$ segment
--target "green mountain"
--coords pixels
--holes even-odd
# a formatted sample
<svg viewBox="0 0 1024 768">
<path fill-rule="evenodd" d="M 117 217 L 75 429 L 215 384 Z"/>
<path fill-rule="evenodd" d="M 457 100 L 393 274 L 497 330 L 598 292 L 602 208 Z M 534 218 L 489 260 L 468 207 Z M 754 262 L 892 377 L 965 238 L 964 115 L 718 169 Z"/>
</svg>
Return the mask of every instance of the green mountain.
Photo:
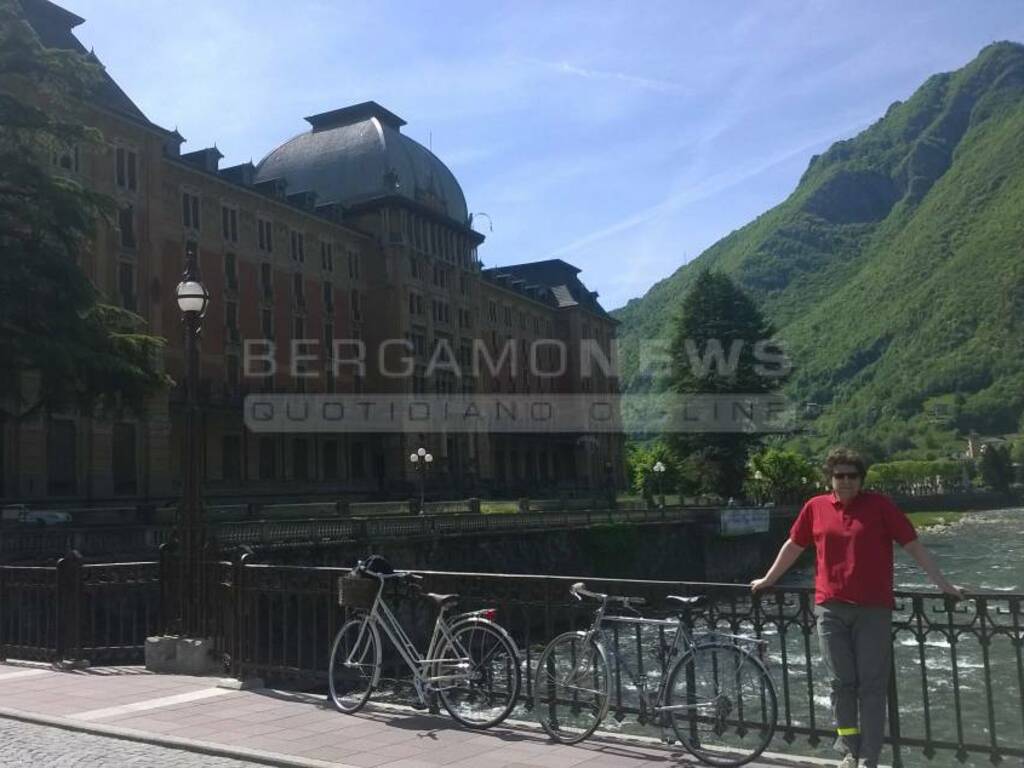
<svg viewBox="0 0 1024 768">
<path fill-rule="evenodd" d="M 796 366 L 786 392 L 805 407 L 808 449 L 837 439 L 869 446 L 877 453 L 946 448 L 957 433 L 972 429 L 991 434 L 1017 431 L 1024 408 L 1024 45 L 1006 42 L 991 45 L 959 71 L 932 76 L 905 102 L 895 102 L 881 119 L 852 139 L 837 142 L 824 154 L 812 158 L 796 189 L 784 202 L 727 236 L 614 314 L 622 323 L 620 331 L 624 379 L 628 392 L 662 388 L 663 381 L 637 369 L 640 340 L 667 336 L 683 294 L 702 268 L 724 271 L 750 292 L 777 328 Z"/>
</svg>

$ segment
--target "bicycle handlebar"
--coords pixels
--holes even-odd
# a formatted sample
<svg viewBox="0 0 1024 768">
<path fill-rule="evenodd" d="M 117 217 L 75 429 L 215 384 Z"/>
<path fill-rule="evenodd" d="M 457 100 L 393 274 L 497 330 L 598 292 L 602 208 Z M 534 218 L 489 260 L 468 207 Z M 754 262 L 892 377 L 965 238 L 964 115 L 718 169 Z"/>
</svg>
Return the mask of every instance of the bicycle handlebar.
<svg viewBox="0 0 1024 768">
<path fill-rule="evenodd" d="M 418 574 L 406 571 L 394 571 L 389 574 L 385 574 L 373 571 L 367 569 L 363 561 L 359 561 L 353 570 L 360 574 L 374 577 L 382 580 L 397 579 L 408 579 L 414 581 L 422 581 L 423 577 Z"/>
<path fill-rule="evenodd" d="M 599 593 L 588 590 L 583 582 L 577 582 L 570 587 L 570 591 L 577 599 L 581 600 L 585 597 L 596 599 L 606 603 L 620 604 L 627 607 L 632 606 L 642 606 L 646 605 L 646 599 L 641 597 L 619 596 L 615 596 L 603 593 Z"/>
</svg>

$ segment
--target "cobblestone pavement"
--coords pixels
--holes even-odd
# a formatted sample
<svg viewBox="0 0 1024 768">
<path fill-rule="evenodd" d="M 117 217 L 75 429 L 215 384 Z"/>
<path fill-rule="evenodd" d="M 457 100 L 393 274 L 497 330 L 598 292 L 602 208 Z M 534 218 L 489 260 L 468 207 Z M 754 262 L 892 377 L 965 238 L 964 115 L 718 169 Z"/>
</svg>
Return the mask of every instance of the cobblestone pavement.
<svg viewBox="0 0 1024 768">
<path fill-rule="evenodd" d="M 118 768 L 127 767 L 150 768 L 255 768 L 259 764 L 91 734 L 0 718 L 0 768 Z"/>
</svg>

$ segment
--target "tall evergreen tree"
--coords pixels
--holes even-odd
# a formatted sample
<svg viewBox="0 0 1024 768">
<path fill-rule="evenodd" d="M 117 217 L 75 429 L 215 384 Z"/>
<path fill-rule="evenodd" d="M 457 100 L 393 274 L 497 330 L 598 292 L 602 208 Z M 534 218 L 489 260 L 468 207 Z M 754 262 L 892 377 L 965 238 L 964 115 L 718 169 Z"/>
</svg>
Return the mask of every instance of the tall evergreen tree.
<svg viewBox="0 0 1024 768">
<path fill-rule="evenodd" d="M 706 270 L 701 272 L 683 299 L 671 347 L 672 364 L 670 391 L 680 396 L 683 404 L 693 395 L 758 395 L 772 392 L 780 387 L 784 379 L 785 367 L 780 363 L 772 365 L 764 355 L 768 352 L 778 357 L 780 349 L 771 342 L 774 331 L 750 298 L 725 274 Z M 758 433 L 705 431 L 697 433 L 674 432 L 667 438 L 678 458 L 688 460 L 697 467 L 705 490 L 727 497 L 740 495 L 743 487 L 748 456 L 752 448 L 760 443 L 762 436 Z"/>
<path fill-rule="evenodd" d="M 100 132 L 83 124 L 80 106 L 103 75 L 98 64 L 73 51 L 44 48 L 22 15 L 17 0 L 0 0 L 0 417 L 23 417 L 41 410 L 90 410 L 115 400 L 131 406 L 140 406 L 145 397 L 168 382 L 160 370 L 159 353 L 163 340 L 146 334 L 141 317 L 105 302 L 78 264 L 92 242 L 97 225 L 113 211 L 112 201 L 87 189 L 61 170 L 62 160 L 92 147 L 102 152 Z"/>
</svg>

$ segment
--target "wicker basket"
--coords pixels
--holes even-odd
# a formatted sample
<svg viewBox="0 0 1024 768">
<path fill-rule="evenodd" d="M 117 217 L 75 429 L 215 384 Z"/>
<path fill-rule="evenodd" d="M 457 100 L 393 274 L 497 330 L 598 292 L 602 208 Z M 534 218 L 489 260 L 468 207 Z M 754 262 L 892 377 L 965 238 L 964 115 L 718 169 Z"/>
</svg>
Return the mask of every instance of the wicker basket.
<svg viewBox="0 0 1024 768">
<path fill-rule="evenodd" d="M 379 580 L 355 576 L 343 576 L 338 579 L 338 599 L 339 605 L 350 608 L 367 610 L 371 609 L 377 597 L 380 587 Z"/>
</svg>

